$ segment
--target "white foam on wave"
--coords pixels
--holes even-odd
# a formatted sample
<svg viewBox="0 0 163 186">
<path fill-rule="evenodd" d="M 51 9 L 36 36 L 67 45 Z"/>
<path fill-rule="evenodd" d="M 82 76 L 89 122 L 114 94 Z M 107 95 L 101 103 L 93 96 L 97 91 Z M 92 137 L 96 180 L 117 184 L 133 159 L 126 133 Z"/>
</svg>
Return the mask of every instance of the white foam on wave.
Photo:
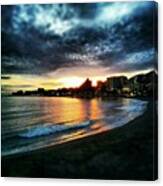
<svg viewBox="0 0 163 186">
<path fill-rule="evenodd" d="M 145 107 L 146 109 L 147 103 L 146 101 L 138 101 L 132 100 L 131 104 L 130 104 L 126 106 L 121 106 L 116 108 L 116 109 L 121 110 L 123 110 L 127 112 L 140 112 L 144 111 Z"/>
<path fill-rule="evenodd" d="M 86 127 L 90 125 L 91 123 L 91 121 L 89 120 L 78 124 L 64 125 L 51 124 L 49 123 L 50 124 L 47 123 L 43 125 L 39 125 L 28 129 L 19 134 L 19 137 L 30 138 L 42 136 L 44 136 L 55 133 L 64 131 L 73 129 L 77 129 Z"/>
<path fill-rule="evenodd" d="M 113 116 L 104 117 L 106 118 L 104 120 L 108 122 L 110 126 L 110 129 L 113 128 L 122 126 L 133 120 L 139 116 L 143 114 L 147 106 L 147 103 L 149 102 L 143 101 L 137 101 L 137 103 L 134 99 L 132 103 L 133 104 L 131 104 L 127 106 L 121 106 L 116 108 L 116 109 L 121 110 L 122 110 L 122 112 L 117 114 Z"/>
</svg>

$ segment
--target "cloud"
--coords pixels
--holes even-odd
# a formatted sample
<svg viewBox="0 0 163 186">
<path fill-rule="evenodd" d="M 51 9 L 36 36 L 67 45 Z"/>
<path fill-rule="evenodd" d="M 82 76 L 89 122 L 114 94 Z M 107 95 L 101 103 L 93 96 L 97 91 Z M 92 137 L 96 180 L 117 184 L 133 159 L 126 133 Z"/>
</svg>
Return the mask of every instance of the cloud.
<svg viewBox="0 0 163 186">
<path fill-rule="evenodd" d="M 120 71 L 126 72 L 130 71 L 129 72 L 141 70 L 146 70 L 148 66 L 148 69 L 152 69 L 155 68 L 155 63 L 157 60 L 157 58 L 155 50 L 152 48 L 150 49 L 138 52 L 134 52 L 126 55 L 121 59 L 114 65 L 111 68 L 112 71 L 117 72 L 122 72 Z M 142 62 L 143 60 L 143 64 Z"/>
<path fill-rule="evenodd" d="M 51 33 L 59 35 L 61 35 L 68 31 L 74 26 L 79 23 L 78 22 L 75 13 L 71 7 L 68 8 L 67 5 L 62 4 L 48 5 L 40 5 L 34 4 L 36 5 L 19 5 L 14 9 L 13 14 L 12 21 L 15 32 L 19 33 L 23 30 L 25 25 L 26 27 L 30 22 L 30 26 L 38 29 L 42 29 L 45 33 Z"/>
<path fill-rule="evenodd" d="M 154 2 L 116 2 L 114 3 L 98 3 L 60 4 L 42 5 L 38 4 L 32 5 L 24 5 L 2 6 L 2 74 L 43 74 L 50 73 L 61 68 L 68 68 L 80 66 L 100 66 L 114 69 L 119 68 L 119 72 L 123 70 L 126 62 L 129 66 L 128 70 L 151 68 L 152 60 L 146 60 L 146 53 L 150 54 L 150 50 L 157 54 L 157 4 Z M 135 59 L 134 55 L 138 56 L 139 63 L 134 63 Z M 127 66 L 125 70 L 127 71 Z"/>
</svg>

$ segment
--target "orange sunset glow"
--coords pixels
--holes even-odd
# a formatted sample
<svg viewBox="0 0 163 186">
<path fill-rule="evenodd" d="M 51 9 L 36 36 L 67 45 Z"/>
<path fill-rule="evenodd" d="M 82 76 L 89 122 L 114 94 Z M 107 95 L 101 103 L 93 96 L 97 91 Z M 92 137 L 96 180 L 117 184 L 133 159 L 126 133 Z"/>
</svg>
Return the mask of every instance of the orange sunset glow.
<svg viewBox="0 0 163 186">
<path fill-rule="evenodd" d="M 6 80 L 2 78 L 2 83 L 4 87 L 6 87 L 7 92 L 10 92 L 20 90 L 20 89 L 25 90 L 32 90 L 41 87 L 47 90 L 50 89 L 54 89 L 66 87 L 64 88 L 73 88 L 78 87 L 84 82 L 86 78 L 88 78 L 92 81 L 92 85 L 96 87 L 97 81 L 105 81 L 107 77 L 114 76 L 124 75 L 128 77 L 129 78 L 139 73 L 146 73 L 150 71 L 152 69 L 142 71 L 127 73 L 115 73 L 107 72 L 105 69 L 101 68 L 102 67 L 92 70 L 86 70 L 87 68 L 71 69 L 73 70 L 65 69 L 61 69 L 59 72 L 55 73 L 49 73 L 49 74 L 45 76 L 29 75 L 10 75 L 11 78 Z"/>
</svg>

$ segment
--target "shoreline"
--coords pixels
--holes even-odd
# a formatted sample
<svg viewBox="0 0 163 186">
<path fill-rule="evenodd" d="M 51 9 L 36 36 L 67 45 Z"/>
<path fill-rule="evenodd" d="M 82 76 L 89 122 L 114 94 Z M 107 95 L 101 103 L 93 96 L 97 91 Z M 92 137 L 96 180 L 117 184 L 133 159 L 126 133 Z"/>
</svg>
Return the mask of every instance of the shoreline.
<svg viewBox="0 0 163 186">
<path fill-rule="evenodd" d="M 1 174 L 5 177 L 11 176 L 12 177 L 37 177 L 60 178 L 74 178 L 97 179 L 128 179 L 132 180 L 136 179 L 141 180 L 157 180 L 157 159 L 153 154 L 153 150 L 157 154 L 157 117 L 153 111 L 153 102 L 150 102 L 144 114 L 131 121 L 125 125 L 102 133 L 61 144 L 34 151 L 21 154 L 10 155 L 2 157 L 1 162 L 2 166 Z M 156 131 L 152 131 L 154 127 Z M 154 167 L 153 162 L 156 164 Z M 142 153 L 142 156 L 138 156 Z"/>
</svg>

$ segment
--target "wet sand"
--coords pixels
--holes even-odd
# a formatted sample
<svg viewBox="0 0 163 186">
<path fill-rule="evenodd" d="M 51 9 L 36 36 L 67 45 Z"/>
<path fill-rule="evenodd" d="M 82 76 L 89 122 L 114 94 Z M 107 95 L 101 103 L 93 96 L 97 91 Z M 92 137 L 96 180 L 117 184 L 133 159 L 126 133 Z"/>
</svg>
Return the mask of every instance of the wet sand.
<svg viewBox="0 0 163 186">
<path fill-rule="evenodd" d="M 97 179 L 111 179 L 144 180 L 153 180 L 157 179 L 157 121 L 156 108 L 152 102 L 150 102 L 146 111 L 143 115 L 123 126 L 110 131 L 63 144 L 48 148 L 18 155 L 6 156 L 1 158 L 1 175 L 4 177 L 37 177 L 60 178 L 74 178 Z"/>
</svg>

